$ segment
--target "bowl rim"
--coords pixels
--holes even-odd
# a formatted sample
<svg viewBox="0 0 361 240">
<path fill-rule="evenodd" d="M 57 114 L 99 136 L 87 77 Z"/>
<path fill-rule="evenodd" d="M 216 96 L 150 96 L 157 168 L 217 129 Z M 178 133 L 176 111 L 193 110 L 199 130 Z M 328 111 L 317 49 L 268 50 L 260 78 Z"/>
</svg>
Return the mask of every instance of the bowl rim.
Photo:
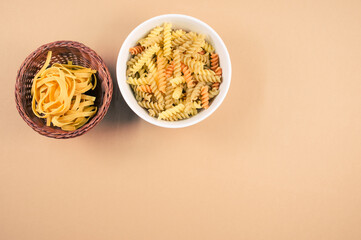
<svg viewBox="0 0 361 240">
<path fill-rule="evenodd" d="M 87 46 L 82 43 L 76 41 L 64 40 L 47 43 L 42 45 L 28 55 L 22 63 L 19 68 L 17 72 L 16 80 L 15 85 L 15 99 L 16 107 L 19 113 L 22 118 L 33 130 L 42 135 L 52 138 L 60 139 L 64 139 L 73 138 L 82 135 L 87 132 L 100 122 L 104 117 L 108 110 L 112 99 L 113 89 L 113 82 L 109 71 L 105 63 L 101 57 L 93 50 Z M 78 129 L 73 131 L 51 132 L 41 127 L 32 120 L 26 113 L 25 108 L 22 103 L 22 97 L 20 89 L 22 76 L 26 73 L 26 70 L 32 60 L 43 52 L 46 51 L 54 47 L 70 47 L 78 49 L 81 52 L 86 53 L 97 61 L 100 69 L 101 68 L 104 70 L 105 76 L 103 80 L 107 82 L 106 83 L 108 88 L 103 99 L 101 106 L 105 106 L 101 112 L 98 110 L 94 117 L 91 118 L 85 125 Z"/>
<path fill-rule="evenodd" d="M 214 29 L 204 22 L 194 17 L 186 15 L 180 14 L 166 14 L 162 15 L 156 16 L 145 21 L 140 24 L 130 32 L 124 41 L 119 51 L 117 60 L 116 69 L 117 80 L 119 89 L 124 99 L 128 105 L 138 116 L 144 120 L 149 123 L 160 127 L 171 128 L 181 128 L 190 126 L 198 123 L 204 120 L 214 113 L 217 108 L 221 105 L 225 98 L 228 92 L 230 86 L 231 80 L 232 71 L 231 62 L 230 56 L 226 46 L 222 39 L 219 35 Z M 126 65 L 122 66 L 120 64 L 122 58 L 128 58 L 129 54 L 128 49 L 125 49 L 125 47 L 135 33 L 141 30 L 146 25 L 151 22 L 161 20 L 167 22 L 169 18 L 174 18 L 187 19 L 196 23 L 203 26 L 207 31 L 209 35 L 212 35 L 212 38 L 216 38 L 224 52 L 226 63 L 223 63 L 226 68 L 222 67 L 224 73 L 226 70 L 229 74 L 227 79 L 223 79 L 221 86 L 222 86 L 222 92 L 221 90 L 217 97 L 217 102 L 213 101 L 209 108 L 205 110 L 203 116 L 196 118 L 192 117 L 178 121 L 171 122 L 157 119 L 141 112 L 142 111 L 144 113 L 144 109 L 137 104 L 133 104 L 131 98 L 124 92 L 131 91 L 129 86 L 125 87 L 124 82 L 126 83 L 125 75 L 121 76 L 122 67 L 126 69 Z M 127 52 L 128 54 L 123 55 L 124 52 Z M 152 29 L 148 29 L 146 31 L 148 32 Z M 132 94 L 132 95 L 134 99 L 134 95 Z"/>
</svg>

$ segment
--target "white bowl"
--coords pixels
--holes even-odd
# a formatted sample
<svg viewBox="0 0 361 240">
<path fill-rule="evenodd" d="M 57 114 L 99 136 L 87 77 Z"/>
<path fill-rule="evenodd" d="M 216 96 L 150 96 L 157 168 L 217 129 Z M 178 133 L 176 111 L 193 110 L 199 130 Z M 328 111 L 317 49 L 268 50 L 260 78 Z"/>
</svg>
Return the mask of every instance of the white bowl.
<svg viewBox="0 0 361 240">
<path fill-rule="evenodd" d="M 124 99 L 131 109 L 141 118 L 150 123 L 161 127 L 172 128 L 180 128 L 190 126 L 199 122 L 210 116 L 220 105 L 223 101 L 228 91 L 231 80 L 231 63 L 229 54 L 224 43 L 218 34 L 207 24 L 195 18 L 189 16 L 176 14 L 169 14 L 165 15 L 161 15 L 150 19 L 137 26 L 128 36 L 125 40 L 120 50 L 118 57 L 116 70 L 117 74 L 118 85 L 121 93 Z M 202 33 L 206 35 L 206 40 L 212 44 L 219 56 L 219 61 L 223 71 L 222 80 L 220 87 L 220 92 L 214 99 L 207 110 L 201 110 L 198 114 L 187 119 L 172 122 L 157 119 L 148 115 L 148 111 L 139 106 L 133 94 L 132 90 L 126 81 L 126 62 L 130 59 L 129 48 L 130 48 L 136 45 L 138 40 L 146 36 L 154 27 L 162 25 L 165 22 L 172 23 L 172 27 L 176 29 L 180 28 L 187 31 L 192 31 L 198 33 Z"/>
</svg>

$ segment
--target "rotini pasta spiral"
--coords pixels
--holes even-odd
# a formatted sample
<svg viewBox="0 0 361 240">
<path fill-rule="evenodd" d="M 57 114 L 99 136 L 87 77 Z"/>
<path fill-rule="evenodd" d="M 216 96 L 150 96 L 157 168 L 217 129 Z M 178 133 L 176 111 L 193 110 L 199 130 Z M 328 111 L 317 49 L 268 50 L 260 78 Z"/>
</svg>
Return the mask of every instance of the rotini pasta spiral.
<svg viewBox="0 0 361 240">
<path fill-rule="evenodd" d="M 176 87 L 174 91 L 172 96 L 174 100 L 175 99 L 179 99 L 181 97 L 183 89 L 183 88 L 179 86 L 177 87 Z"/>
<path fill-rule="evenodd" d="M 175 38 L 176 39 L 184 35 L 185 33 L 186 35 L 186 32 L 180 29 L 179 30 L 173 31 L 172 34 L 172 38 L 173 42 Z"/>
<path fill-rule="evenodd" d="M 219 89 L 220 83 L 221 82 L 217 82 L 212 84 L 212 89 Z"/>
<path fill-rule="evenodd" d="M 164 110 L 164 104 L 162 104 L 155 102 L 142 101 L 137 103 L 139 104 L 139 105 L 144 108 L 150 109 L 154 109 L 160 111 Z"/>
<path fill-rule="evenodd" d="M 202 47 L 203 49 L 209 53 L 213 53 L 214 51 L 214 49 L 212 45 L 205 41 Z"/>
<path fill-rule="evenodd" d="M 160 36 L 159 36 L 162 31 L 163 31 L 163 27 L 158 26 L 151 31 L 146 38 L 139 40 L 138 43 L 145 47 L 151 46 L 159 40 L 159 42 L 163 39 L 161 38 L 159 39 Z"/>
<path fill-rule="evenodd" d="M 181 59 L 179 50 L 175 50 L 174 53 L 174 57 L 173 61 L 174 65 L 174 71 L 173 73 L 175 77 L 180 77 L 181 75 Z"/>
<path fill-rule="evenodd" d="M 144 47 L 142 46 L 138 46 L 140 45 L 133 47 L 129 49 L 129 51 L 132 55 L 136 55 L 140 53 L 144 50 Z"/>
<path fill-rule="evenodd" d="M 152 96 L 152 95 L 149 94 L 141 91 L 137 90 L 137 86 L 135 85 L 133 85 L 131 86 L 133 90 L 136 95 L 136 100 L 138 101 L 142 101 L 143 99 L 147 101 L 150 101 Z"/>
<path fill-rule="evenodd" d="M 217 53 L 212 53 L 211 56 L 211 69 L 215 72 L 219 67 L 219 58 Z M 221 73 L 222 75 L 222 72 Z"/>
<path fill-rule="evenodd" d="M 166 77 L 165 70 L 166 60 L 162 55 L 158 55 L 160 56 L 157 56 L 157 71 L 158 83 L 158 87 L 160 92 L 165 93 L 166 89 Z"/>
<path fill-rule="evenodd" d="M 173 87 L 177 87 L 176 86 L 186 82 L 184 77 L 182 76 L 178 77 L 177 77 L 170 79 L 170 83 L 171 83 Z"/>
<path fill-rule="evenodd" d="M 197 50 L 201 48 L 202 45 L 203 47 L 205 40 L 204 41 L 205 37 L 203 34 L 200 34 L 193 43 L 187 50 L 187 55 L 191 55 L 195 53 L 196 53 Z"/>
<path fill-rule="evenodd" d="M 164 40 L 163 38 L 164 44 L 164 57 L 170 57 L 171 53 L 171 45 L 172 47 L 171 38 L 171 30 L 172 24 L 168 23 L 165 23 L 164 26 Z"/>
<path fill-rule="evenodd" d="M 145 85 L 149 84 L 149 80 L 146 77 L 138 78 L 129 77 L 127 81 L 128 84 L 135 85 Z"/>
<path fill-rule="evenodd" d="M 174 100 L 173 99 L 173 95 L 172 97 L 173 91 L 174 89 L 169 81 L 167 81 L 166 91 L 165 100 L 165 109 L 169 109 L 169 108 L 173 107 Z"/>
<path fill-rule="evenodd" d="M 191 33 L 187 33 L 179 37 L 174 39 L 172 43 L 173 48 L 174 47 L 178 47 L 177 46 L 181 45 L 187 41 L 192 40 L 194 39 L 195 35 L 194 33 L 190 32 Z"/>
<path fill-rule="evenodd" d="M 157 117 L 160 111 L 159 111 L 155 109 L 150 108 L 149 110 L 148 108 L 149 115 L 152 117 Z"/>
<path fill-rule="evenodd" d="M 191 96 L 191 100 L 194 101 L 198 99 L 200 95 L 201 91 L 201 89 L 205 84 L 201 82 L 199 82 L 195 87 L 193 91 Z"/>
<path fill-rule="evenodd" d="M 173 75 L 174 67 L 174 62 L 172 61 L 168 66 L 166 69 L 165 74 L 167 79 L 171 77 Z"/>
<path fill-rule="evenodd" d="M 211 82 L 209 83 L 221 82 L 221 81 L 220 77 L 215 75 L 214 73 L 214 75 L 210 74 L 194 74 L 194 77 L 197 81 L 202 82 Z"/>
<path fill-rule="evenodd" d="M 194 41 L 190 40 L 186 42 L 179 46 L 178 49 L 180 53 L 184 53 L 185 52 L 192 46 L 193 42 Z"/>
<path fill-rule="evenodd" d="M 185 57 L 184 55 L 183 62 L 186 66 L 187 65 L 192 72 L 199 72 L 203 67 L 203 63 L 195 60 L 190 57 L 191 56 L 186 55 Z"/>
<path fill-rule="evenodd" d="M 175 114 L 183 111 L 185 107 L 183 104 L 178 104 L 180 105 L 175 106 L 160 113 L 159 114 L 158 119 L 166 119 L 170 117 L 175 115 Z"/>
<path fill-rule="evenodd" d="M 192 94 L 195 88 L 187 88 L 186 91 L 186 95 L 185 110 L 183 110 L 187 113 L 189 113 L 192 109 L 193 102 L 192 101 Z"/>
<path fill-rule="evenodd" d="M 219 94 L 219 90 L 217 89 L 211 89 L 209 92 L 209 97 L 210 99 L 213 98 Z"/>
<path fill-rule="evenodd" d="M 137 88 L 137 90 L 143 92 L 148 93 L 152 93 L 152 90 L 150 86 L 148 85 L 139 85 Z"/>
<path fill-rule="evenodd" d="M 195 61 L 199 61 L 202 62 L 207 65 L 210 62 L 209 57 L 209 53 L 201 55 L 202 54 L 197 53 L 194 53 L 193 52 L 192 57 Z"/>
<path fill-rule="evenodd" d="M 187 84 L 187 87 L 190 88 L 194 87 L 195 85 L 195 81 L 194 81 L 191 73 L 188 67 L 183 63 L 182 62 L 181 68 L 182 72 L 184 75 L 185 80 Z"/>
<path fill-rule="evenodd" d="M 164 102 L 164 98 L 160 91 L 159 90 L 155 80 L 154 76 L 156 72 L 154 60 L 151 59 L 147 61 L 147 65 L 149 70 L 149 81 L 150 87 L 152 91 L 152 92 L 156 98 L 159 102 L 159 103 L 163 104 Z"/>
<path fill-rule="evenodd" d="M 131 70 L 133 74 L 139 71 L 148 60 L 151 59 L 151 58 L 155 52 L 156 52 L 161 48 L 156 44 L 143 52 L 142 55 L 136 63 L 131 68 Z"/>
<path fill-rule="evenodd" d="M 201 89 L 201 98 L 202 106 L 204 109 L 208 109 L 209 107 L 209 101 L 208 90 L 208 86 L 203 86 Z"/>
</svg>

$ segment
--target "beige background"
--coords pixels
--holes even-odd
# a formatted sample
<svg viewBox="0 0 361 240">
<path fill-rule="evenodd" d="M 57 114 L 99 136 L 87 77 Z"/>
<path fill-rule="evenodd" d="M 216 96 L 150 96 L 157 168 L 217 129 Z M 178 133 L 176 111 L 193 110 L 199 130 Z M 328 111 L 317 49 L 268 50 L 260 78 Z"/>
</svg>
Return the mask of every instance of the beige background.
<svg viewBox="0 0 361 240">
<path fill-rule="evenodd" d="M 361 25 L 361 4 L 360 0 L 350 1 L 277 0 L 273 1 L 89 1 L 85 0 L 66 3 L 58 1 L 11 1 L 0 1 L 1 56 L 0 60 L 2 84 L 0 88 L 1 123 L 0 170 L 0 240 L 60 240 L 69 239 L 102 240 L 106 239 L 197 240 L 276 239 L 361 240 Z M 117 55 L 123 41 L 129 32 L 144 20 L 164 13 L 183 13 L 199 18 L 214 28 L 224 40 L 230 52 L 233 66 L 232 84 L 228 95 L 221 107 L 208 119 L 198 125 L 182 129 L 163 129 L 144 122 L 131 112 L 116 89 L 110 109 L 104 120 L 86 135 L 70 140 L 54 140 L 39 135 L 24 123 L 15 109 L 14 90 L 16 71 L 26 56 L 42 44 L 57 40 L 74 40 L 82 42 L 95 50 L 105 59 L 115 81 L 115 67 Z"/>
</svg>

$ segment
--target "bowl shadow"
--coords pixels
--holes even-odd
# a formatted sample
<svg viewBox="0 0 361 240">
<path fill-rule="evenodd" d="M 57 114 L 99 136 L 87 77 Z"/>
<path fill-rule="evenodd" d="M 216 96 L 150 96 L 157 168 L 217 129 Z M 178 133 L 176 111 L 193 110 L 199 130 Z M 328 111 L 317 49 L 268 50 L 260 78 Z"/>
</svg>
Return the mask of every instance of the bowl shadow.
<svg viewBox="0 0 361 240">
<path fill-rule="evenodd" d="M 104 123 L 111 125 L 116 125 L 120 123 L 128 123 L 140 121 L 137 115 L 131 110 L 125 101 L 120 92 L 116 76 L 116 67 L 113 65 L 108 65 L 109 71 L 111 75 L 113 83 L 113 96 L 108 111 L 103 120 Z"/>
</svg>

